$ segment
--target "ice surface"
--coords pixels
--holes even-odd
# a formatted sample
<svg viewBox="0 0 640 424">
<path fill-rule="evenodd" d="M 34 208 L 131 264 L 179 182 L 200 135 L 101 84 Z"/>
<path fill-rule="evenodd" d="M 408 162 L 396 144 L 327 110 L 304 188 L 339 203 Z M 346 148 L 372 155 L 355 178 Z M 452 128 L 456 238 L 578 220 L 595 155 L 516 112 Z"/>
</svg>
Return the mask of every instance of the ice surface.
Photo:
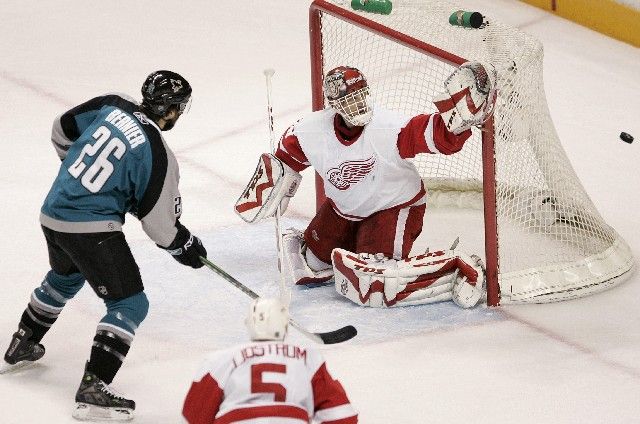
<svg viewBox="0 0 640 424">
<path fill-rule="evenodd" d="M 275 68 L 273 100 L 277 135 L 310 108 L 307 1 L 193 0 L 188 2 L 140 1 L 88 2 L 69 0 L 62 2 L 4 2 L 0 30 L 0 91 L 3 97 L 0 124 L 0 196 L 3 200 L 0 265 L 0 342 L 7 344 L 31 292 L 48 270 L 46 249 L 38 224 L 39 208 L 60 163 L 48 141 L 53 116 L 95 95 L 118 90 L 137 97 L 144 77 L 154 69 L 169 68 L 186 75 L 195 91 L 191 112 L 166 136 L 181 165 L 181 189 L 184 201 L 183 222 L 203 239 L 212 261 L 262 295 L 277 292 L 277 260 L 273 222 L 245 225 L 233 212 L 231 207 L 254 169 L 259 154 L 269 147 L 263 68 Z M 640 413 L 640 280 L 637 275 L 616 289 L 578 300 L 556 304 L 462 310 L 449 303 L 392 310 L 363 309 L 347 303 L 330 287 L 293 290 L 292 312 L 297 321 L 316 332 L 353 324 L 360 330 L 357 338 L 345 344 L 322 347 L 332 372 L 343 382 L 364 423 L 567 423 L 636 422 Z M 640 256 L 639 211 L 640 155 L 637 144 L 627 144 L 617 138 L 621 131 L 640 136 L 640 50 L 513 0 L 459 2 L 468 10 L 479 10 L 540 37 L 545 47 L 545 85 L 551 113 L 564 146 L 582 182 L 604 217 L 629 243 L 636 257 Z M 195 369 L 206 352 L 246 340 L 242 322 L 249 298 L 210 271 L 183 268 L 147 239 L 132 216 L 124 229 L 140 266 L 152 307 L 113 386 L 138 402 L 136 423 L 179 423 L 181 404 Z M 48 354 L 33 368 L 0 377 L 1 423 L 70 423 L 73 400 L 96 326 L 105 309 L 87 286 L 70 303 L 44 341 Z M 284 226 L 303 227 L 313 214 L 312 173 L 305 171 L 303 184 L 284 219 Z M 475 226 L 477 221 L 471 214 L 455 220 L 431 210 L 423 236 L 440 245 L 451 242 L 450 234 L 437 224 Z M 481 231 L 478 239 L 461 241 L 470 247 L 481 245 Z M 292 333 L 292 341 L 307 342 L 298 334 Z"/>
</svg>

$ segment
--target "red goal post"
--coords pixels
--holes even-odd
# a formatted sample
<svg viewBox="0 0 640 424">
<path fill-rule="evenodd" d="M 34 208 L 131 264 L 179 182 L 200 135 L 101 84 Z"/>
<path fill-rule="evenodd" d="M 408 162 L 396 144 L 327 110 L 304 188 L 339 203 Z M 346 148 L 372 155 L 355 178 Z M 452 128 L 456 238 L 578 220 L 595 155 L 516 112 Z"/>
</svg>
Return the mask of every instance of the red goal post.
<svg viewBox="0 0 640 424">
<path fill-rule="evenodd" d="M 407 0 L 394 8 L 390 15 L 379 15 L 351 10 L 348 1 L 314 0 L 309 9 L 309 28 L 313 111 L 326 108 L 322 87 L 323 75 L 331 68 L 341 65 L 356 66 L 368 77 L 375 103 L 410 115 L 435 112 L 431 100 L 442 88 L 442 83 L 454 67 L 470 59 L 492 63 L 498 71 L 498 99 L 494 116 L 467 143 L 462 151 L 450 157 L 439 155 L 421 155 L 414 161 L 429 191 L 428 206 L 446 197 L 446 204 L 467 204 L 468 193 L 480 200 L 477 209 L 483 212 L 485 261 L 487 269 L 487 304 L 493 306 L 503 303 L 542 303 L 579 297 L 614 286 L 628 276 L 633 268 L 633 258 L 627 244 L 602 219 L 582 187 L 563 150 L 548 112 L 542 80 L 542 45 L 532 37 L 516 29 L 492 20 L 482 29 L 465 29 L 449 25 L 448 16 L 460 8 L 444 0 Z M 324 198 L 321 180 L 316 176 L 318 206 Z"/>
</svg>

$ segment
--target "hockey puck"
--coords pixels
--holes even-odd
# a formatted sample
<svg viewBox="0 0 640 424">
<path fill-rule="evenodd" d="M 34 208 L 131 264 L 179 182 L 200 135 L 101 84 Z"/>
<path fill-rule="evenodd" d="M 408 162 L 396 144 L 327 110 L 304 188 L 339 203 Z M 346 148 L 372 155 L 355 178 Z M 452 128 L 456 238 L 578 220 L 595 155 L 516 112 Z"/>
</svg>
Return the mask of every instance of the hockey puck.
<svg viewBox="0 0 640 424">
<path fill-rule="evenodd" d="M 620 139 L 625 142 L 630 144 L 633 142 L 634 138 L 633 136 L 625 132 L 621 132 L 620 135 Z"/>
</svg>

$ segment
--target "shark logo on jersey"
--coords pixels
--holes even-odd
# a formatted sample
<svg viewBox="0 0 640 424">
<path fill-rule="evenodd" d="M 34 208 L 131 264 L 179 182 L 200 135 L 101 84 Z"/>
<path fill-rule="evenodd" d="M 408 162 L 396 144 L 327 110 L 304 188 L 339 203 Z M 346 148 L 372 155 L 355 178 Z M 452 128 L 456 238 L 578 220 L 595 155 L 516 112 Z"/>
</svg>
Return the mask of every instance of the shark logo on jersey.
<svg viewBox="0 0 640 424">
<path fill-rule="evenodd" d="M 374 168 L 376 161 L 375 156 L 371 156 L 370 158 L 364 160 L 346 161 L 342 163 L 337 167 L 329 169 L 326 175 L 330 183 L 340 190 L 347 190 L 350 186 L 359 182 L 365 178 Z"/>
<path fill-rule="evenodd" d="M 176 93 L 180 91 L 183 87 L 183 84 L 181 80 L 170 79 L 170 80 L 172 87 L 173 92 Z"/>
<path fill-rule="evenodd" d="M 134 112 L 133 115 L 144 125 L 148 125 L 149 123 L 149 122 L 143 113 L 139 112 Z"/>
</svg>

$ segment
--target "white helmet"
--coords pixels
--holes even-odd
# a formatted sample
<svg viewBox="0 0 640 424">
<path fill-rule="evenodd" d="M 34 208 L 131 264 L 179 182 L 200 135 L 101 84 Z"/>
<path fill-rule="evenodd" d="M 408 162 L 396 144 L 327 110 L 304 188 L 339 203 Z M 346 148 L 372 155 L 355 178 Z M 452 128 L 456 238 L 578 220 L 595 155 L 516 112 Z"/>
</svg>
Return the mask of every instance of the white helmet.
<svg viewBox="0 0 640 424">
<path fill-rule="evenodd" d="M 249 332 L 251 340 L 255 341 L 262 340 L 284 340 L 287 332 L 289 318 L 288 309 L 280 300 L 269 298 L 257 298 L 252 302 L 249 312 L 245 322 Z"/>
</svg>

